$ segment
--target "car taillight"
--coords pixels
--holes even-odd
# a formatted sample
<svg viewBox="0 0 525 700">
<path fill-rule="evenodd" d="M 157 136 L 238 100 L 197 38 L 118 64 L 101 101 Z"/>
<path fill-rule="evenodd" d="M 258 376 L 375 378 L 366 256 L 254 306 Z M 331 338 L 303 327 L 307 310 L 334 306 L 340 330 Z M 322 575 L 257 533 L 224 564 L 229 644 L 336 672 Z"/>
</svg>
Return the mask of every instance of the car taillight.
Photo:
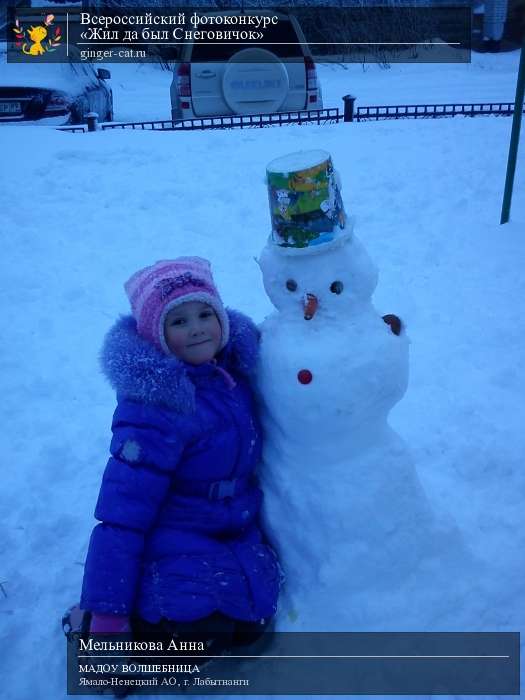
<svg viewBox="0 0 525 700">
<path fill-rule="evenodd" d="M 306 77 L 306 86 L 308 91 L 317 89 L 317 77 L 315 64 L 312 58 L 308 56 L 304 58 Z"/>
<path fill-rule="evenodd" d="M 191 97 L 191 67 L 189 63 L 182 63 L 179 67 L 177 71 L 177 90 L 180 97 Z"/>
<path fill-rule="evenodd" d="M 47 102 L 45 107 L 45 111 L 51 111 L 55 112 L 59 110 L 65 110 L 70 106 L 71 102 L 70 98 L 66 94 L 62 93 L 52 93 Z"/>
</svg>

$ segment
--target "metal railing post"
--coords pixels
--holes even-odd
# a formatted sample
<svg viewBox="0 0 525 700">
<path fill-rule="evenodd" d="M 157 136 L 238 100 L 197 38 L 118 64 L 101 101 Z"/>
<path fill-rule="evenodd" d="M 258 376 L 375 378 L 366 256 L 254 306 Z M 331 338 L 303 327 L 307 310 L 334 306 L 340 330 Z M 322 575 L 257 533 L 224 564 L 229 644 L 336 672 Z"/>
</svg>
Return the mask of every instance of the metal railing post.
<svg viewBox="0 0 525 700">
<path fill-rule="evenodd" d="M 94 112 L 90 112 L 86 115 L 88 130 L 88 132 L 93 132 L 97 130 L 98 128 L 98 113 Z"/>
<path fill-rule="evenodd" d="M 343 122 L 352 122 L 354 119 L 354 104 L 357 97 L 350 95 L 343 96 L 344 108 L 344 113 Z"/>
</svg>

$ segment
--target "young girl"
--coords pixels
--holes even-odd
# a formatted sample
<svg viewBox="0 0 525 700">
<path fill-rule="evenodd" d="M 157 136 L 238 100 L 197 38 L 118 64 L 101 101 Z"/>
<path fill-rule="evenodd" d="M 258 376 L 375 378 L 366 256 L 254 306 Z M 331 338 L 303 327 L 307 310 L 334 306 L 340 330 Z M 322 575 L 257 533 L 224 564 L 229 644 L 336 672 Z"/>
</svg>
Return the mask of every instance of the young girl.
<svg viewBox="0 0 525 700">
<path fill-rule="evenodd" d="M 91 633 L 134 633 L 136 638 L 161 640 L 178 636 L 186 640 L 216 640 L 215 654 L 228 646 L 255 641 L 275 613 L 280 582 L 280 569 L 273 549 L 267 544 L 258 523 L 262 497 L 254 472 L 261 455 L 260 435 L 249 384 L 257 357 L 258 333 L 252 322 L 241 313 L 225 309 L 213 281 L 209 261 L 194 256 L 159 262 L 134 274 L 124 287 L 131 303 L 132 317 L 122 317 L 107 334 L 101 358 L 104 373 L 116 391 L 118 403 L 112 422 L 111 456 L 106 467 L 95 512 L 99 523 L 92 532 L 85 568 L 80 608 L 91 611 Z"/>
</svg>

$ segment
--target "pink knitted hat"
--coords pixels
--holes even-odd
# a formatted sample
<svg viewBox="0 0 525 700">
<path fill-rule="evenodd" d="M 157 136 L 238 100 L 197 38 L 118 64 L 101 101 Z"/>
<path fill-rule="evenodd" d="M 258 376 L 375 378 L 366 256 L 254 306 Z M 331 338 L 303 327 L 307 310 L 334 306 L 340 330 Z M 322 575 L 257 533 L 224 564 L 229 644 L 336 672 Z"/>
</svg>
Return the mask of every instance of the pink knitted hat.
<svg viewBox="0 0 525 700">
<path fill-rule="evenodd" d="M 222 337 L 219 350 L 225 346 L 229 337 L 229 320 L 213 280 L 209 261 L 199 257 L 180 257 L 176 259 L 160 261 L 135 273 L 124 285 L 125 290 L 130 302 L 133 315 L 137 323 L 137 330 L 140 335 L 166 354 L 171 354 L 165 340 L 164 331 L 164 320 L 171 309 L 185 302 L 198 301 L 206 303 L 214 309 L 222 329 Z"/>
</svg>

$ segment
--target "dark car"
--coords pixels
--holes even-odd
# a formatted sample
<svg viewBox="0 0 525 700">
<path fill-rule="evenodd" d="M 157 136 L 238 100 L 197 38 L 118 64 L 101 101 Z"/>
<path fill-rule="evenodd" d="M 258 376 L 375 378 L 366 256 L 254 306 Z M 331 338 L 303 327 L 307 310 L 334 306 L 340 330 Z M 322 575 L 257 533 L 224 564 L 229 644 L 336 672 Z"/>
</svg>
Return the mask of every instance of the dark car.
<svg viewBox="0 0 525 700">
<path fill-rule="evenodd" d="M 109 71 L 103 68 L 94 69 L 91 64 L 85 62 L 45 63 L 6 63 L 6 44 L 0 47 L 0 123 L 32 122 L 37 121 L 42 124 L 74 124 L 86 122 L 86 115 L 90 112 L 97 112 L 101 121 L 113 121 L 113 98 L 111 89 L 106 82 L 111 76 Z M 76 55 L 73 50 L 69 53 L 71 58 Z"/>
</svg>

